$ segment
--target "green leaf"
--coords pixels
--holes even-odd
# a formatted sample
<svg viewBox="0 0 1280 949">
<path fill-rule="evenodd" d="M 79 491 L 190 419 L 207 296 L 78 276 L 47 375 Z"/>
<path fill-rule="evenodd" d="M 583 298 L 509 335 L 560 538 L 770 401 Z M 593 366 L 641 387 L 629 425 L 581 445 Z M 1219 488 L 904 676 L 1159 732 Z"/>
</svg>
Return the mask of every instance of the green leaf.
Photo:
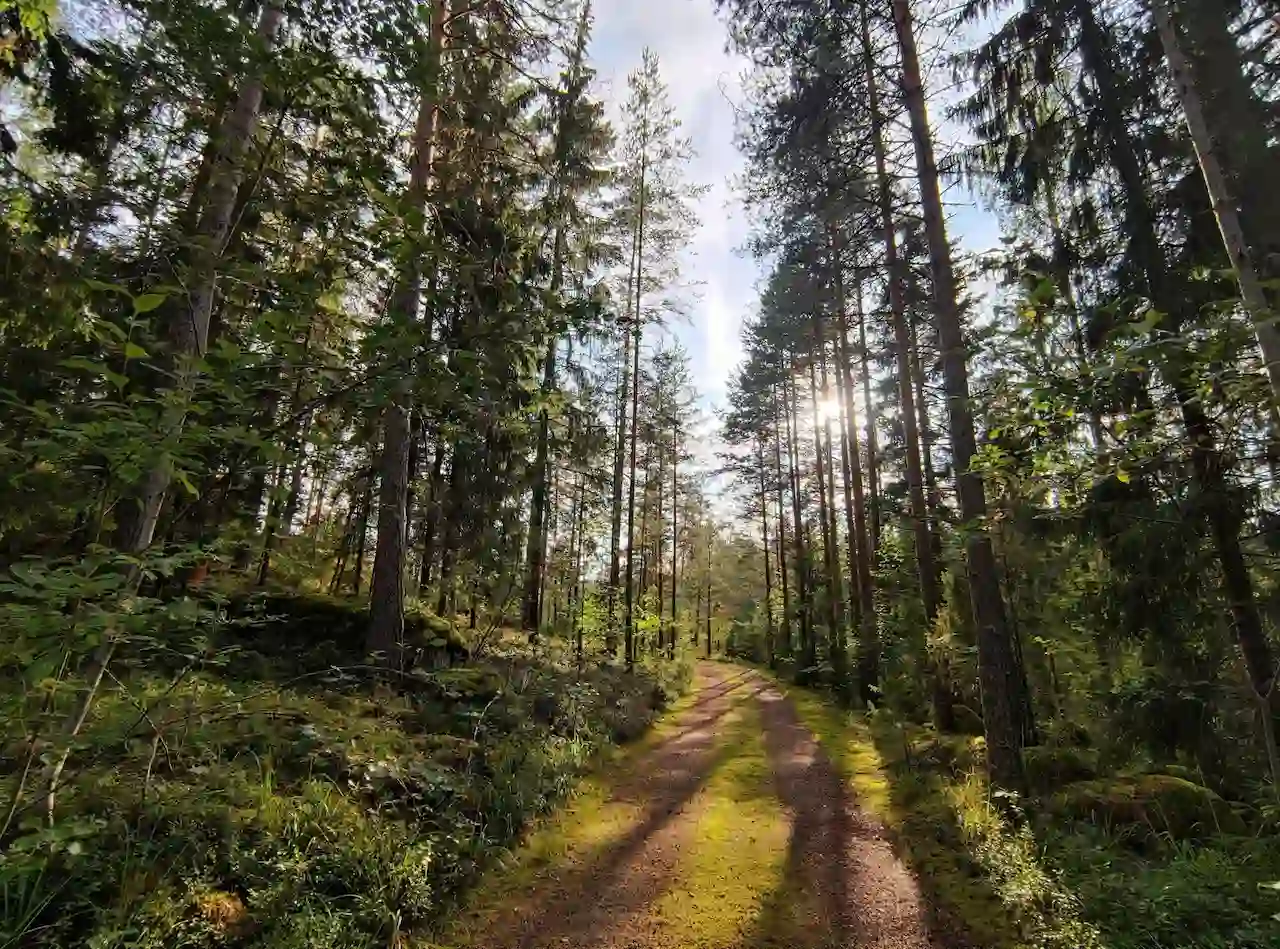
<svg viewBox="0 0 1280 949">
<path fill-rule="evenodd" d="M 124 354 L 127 359 L 143 359 L 148 358 L 149 354 L 144 348 L 133 342 L 126 342 L 124 349 Z"/>
<path fill-rule="evenodd" d="M 187 492 L 193 498 L 199 498 L 199 493 L 187 473 L 179 470 L 174 473 L 174 478 Z"/>
<path fill-rule="evenodd" d="M 1131 474 L 1123 468 L 1118 468 L 1115 473 L 1117 480 L 1124 484 L 1129 484 L 1131 480 Z"/>
<path fill-rule="evenodd" d="M 85 284 L 91 289 L 104 292 L 123 293 L 127 293 L 127 291 L 122 285 L 110 283 L 95 279 L 86 279 Z"/>
<path fill-rule="evenodd" d="M 166 295 L 157 293 L 148 293 L 134 298 L 134 314 L 143 314 L 154 310 L 164 303 L 166 299 Z"/>
</svg>

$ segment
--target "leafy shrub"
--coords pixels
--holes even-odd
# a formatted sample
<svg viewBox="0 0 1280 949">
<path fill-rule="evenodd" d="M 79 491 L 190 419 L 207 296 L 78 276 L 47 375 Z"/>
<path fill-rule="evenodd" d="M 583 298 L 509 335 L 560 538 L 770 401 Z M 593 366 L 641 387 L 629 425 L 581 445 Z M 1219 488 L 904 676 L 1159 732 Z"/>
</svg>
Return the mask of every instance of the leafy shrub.
<svg viewBox="0 0 1280 949">
<path fill-rule="evenodd" d="M 619 736 L 629 737 L 645 729 L 688 672 L 649 665 L 630 676 L 610 666 L 583 672 L 515 650 L 450 670 L 420 669 L 389 684 L 374 677 L 329 680 L 303 671 L 320 660 L 316 643 L 336 629 L 328 653 L 351 655 L 360 614 L 317 598 L 288 598 L 289 620 L 271 621 L 282 600 L 263 597 L 240 615 L 249 621 L 228 634 L 273 652 L 255 652 L 275 682 L 232 678 L 249 648 L 228 664 L 161 676 L 119 663 L 114 670 L 123 687 L 106 691 L 96 704 L 57 801 L 55 823 L 50 827 L 31 801 L 20 813 L 20 828 L 0 861 L 0 943 L 38 947 L 286 947 L 383 947 L 446 910 L 486 863 L 512 846 L 531 821 L 569 793 L 596 753 Z M 290 659 L 281 641 L 313 644 Z M 4 767 L 13 780 L 22 762 L 16 754 Z"/>
</svg>

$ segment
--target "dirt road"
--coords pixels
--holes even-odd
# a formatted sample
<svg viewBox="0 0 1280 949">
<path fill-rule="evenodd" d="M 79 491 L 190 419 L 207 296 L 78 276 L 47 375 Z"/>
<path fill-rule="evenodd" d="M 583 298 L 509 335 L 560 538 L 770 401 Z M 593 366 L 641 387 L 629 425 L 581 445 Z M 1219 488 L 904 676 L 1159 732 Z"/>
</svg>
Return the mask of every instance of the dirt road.
<svg viewBox="0 0 1280 949">
<path fill-rule="evenodd" d="M 763 676 L 737 667 L 710 663 L 700 665 L 695 696 L 642 746 L 624 758 L 534 838 L 509 870 L 494 877 L 443 944 L 460 949 L 844 949 L 934 949 L 918 887 L 877 827 L 862 814 L 847 787 L 780 691 Z"/>
</svg>

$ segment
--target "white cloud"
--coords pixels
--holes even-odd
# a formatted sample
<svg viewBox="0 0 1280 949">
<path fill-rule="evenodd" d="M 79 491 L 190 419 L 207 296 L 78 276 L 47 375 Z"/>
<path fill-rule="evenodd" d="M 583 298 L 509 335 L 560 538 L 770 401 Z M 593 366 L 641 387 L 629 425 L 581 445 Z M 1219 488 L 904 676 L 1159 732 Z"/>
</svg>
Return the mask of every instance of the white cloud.
<svg viewBox="0 0 1280 949">
<path fill-rule="evenodd" d="M 649 46 L 657 53 L 672 102 L 698 155 L 689 167 L 690 180 L 710 187 L 697 206 L 701 226 L 692 241 L 686 261 L 686 278 L 697 285 L 687 320 L 674 322 L 671 328 L 691 353 L 695 382 L 708 402 L 721 403 L 730 376 L 741 355 L 740 333 L 743 317 L 754 300 L 758 266 L 735 252 L 747 237 L 748 225 L 732 193 L 731 180 L 742 168 L 742 157 L 734 145 L 734 102 L 740 97 L 740 77 L 745 61 L 725 51 L 727 32 L 714 13 L 712 0 L 595 0 L 596 29 L 591 53 L 603 93 L 616 119 L 626 92 L 626 74 L 638 66 L 643 48 Z"/>
</svg>

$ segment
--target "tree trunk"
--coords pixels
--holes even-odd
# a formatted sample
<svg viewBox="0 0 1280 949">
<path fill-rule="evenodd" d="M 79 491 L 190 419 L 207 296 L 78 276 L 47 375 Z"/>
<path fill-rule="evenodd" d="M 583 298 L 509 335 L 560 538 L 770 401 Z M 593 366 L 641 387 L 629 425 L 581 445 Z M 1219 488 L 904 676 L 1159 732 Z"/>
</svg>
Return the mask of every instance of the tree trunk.
<svg viewBox="0 0 1280 949">
<path fill-rule="evenodd" d="M 880 645 L 872 569 L 874 565 L 874 544 L 869 533 L 860 457 L 856 410 L 853 399 L 853 380 L 846 333 L 842 330 L 837 339 L 837 363 L 842 381 L 843 405 L 846 422 L 845 436 L 849 446 L 849 469 L 852 491 L 852 521 L 850 525 L 850 559 L 856 565 L 850 583 L 856 583 L 861 614 L 859 626 L 858 678 L 861 698 L 864 704 L 872 703 L 879 687 Z M 844 326 L 845 303 L 842 273 L 836 267 L 837 305 Z"/>
<path fill-rule="evenodd" d="M 866 326 L 866 315 L 862 300 L 861 280 L 855 283 L 855 310 L 858 321 L 862 386 L 866 413 L 865 426 L 867 453 L 868 514 L 870 546 L 867 559 L 873 566 L 876 562 L 882 534 L 882 512 L 876 403 L 872 400 L 870 362 Z"/>
<path fill-rule="evenodd" d="M 1216 444 L 1211 424 L 1196 394 L 1196 386 L 1180 356 L 1174 354 L 1161 363 L 1160 372 L 1174 392 L 1191 447 L 1192 466 L 1199 492 L 1202 496 L 1223 575 L 1223 590 L 1256 700 L 1271 710 L 1271 729 L 1263 729 L 1269 740 L 1280 731 L 1280 691 L 1275 688 L 1277 670 L 1261 619 L 1240 542 L 1241 514 L 1226 482 L 1226 463 Z M 1186 324 L 1184 300 L 1169 280 L 1170 269 L 1159 240 L 1155 215 L 1147 196 L 1145 174 L 1125 133 L 1123 118 L 1118 108 L 1117 79 L 1111 62 L 1106 33 L 1091 4 L 1078 0 L 1075 7 L 1081 23 L 1083 61 L 1098 85 L 1108 136 L 1110 153 L 1126 192 L 1128 229 L 1135 259 L 1142 271 L 1153 303 L 1169 317 L 1168 331 L 1176 336 Z"/>
<path fill-rule="evenodd" d="M 798 421 L 793 377 L 784 380 L 784 407 L 786 416 L 789 474 L 792 501 L 795 549 L 797 595 L 799 604 L 801 667 L 796 671 L 802 684 L 806 681 L 816 660 L 811 591 L 812 587 L 807 539 L 805 534 L 798 465 Z"/>
<path fill-rule="evenodd" d="M 188 398 L 196 379 L 198 362 L 205 354 L 213 305 L 217 290 L 217 267 L 231 226 L 237 191 L 243 175 L 243 159 L 256 127 L 265 90 L 260 71 L 242 83 L 235 103 L 218 133 L 209 174 L 208 196 L 198 220 L 193 240 L 190 308 L 174 314 L 168 325 L 169 357 L 173 365 L 174 387 Z M 171 457 L 165 456 L 147 473 L 136 496 L 122 508 L 115 546 L 129 554 L 143 553 L 152 543 L 165 497 L 173 477 Z M 257 51 L 265 56 L 272 52 L 285 16 L 279 7 L 271 2 L 262 9 L 256 31 Z M 165 433 L 180 433 L 186 417 L 181 399 L 162 425 Z"/>
<path fill-rule="evenodd" d="M 872 143 L 876 167 L 878 211 L 889 291 L 891 321 L 897 353 L 897 372 L 902 421 L 906 445 L 906 477 L 918 579 L 926 628 L 931 627 L 939 605 L 938 572 L 934 561 L 923 484 L 921 438 L 917 421 L 910 363 L 903 264 L 899 256 L 892 202 L 892 183 L 888 172 L 884 128 L 886 123 L 880 104 L 876 62 L 869 29 L 867 9 L 864 4 L 861 8 L 861 27 L 865 78 L 873 124 Z M 935 721 L 941 728 L 941 718 L 951 719 L 950 712 L 943 715 L 935 702 Z"/>
<path fill-rule="evenodd" d="M 642 335 L 642 312 L 646 182 L 647 165 L 642 157 L 637 215 L 635 304 L 632 313 L 632 364 L 631 419 L 627 527 L 627 555 L 625 601 L 625 637 L 624 646 L 626 666 L 629 672 L 634 668 L 635 656 L 634 645 L 634 539 L 635 491 L 638 435 L 639 370 Z"/>
<path fill-rule="evenodd" d="M 893 0 L 893 13 L 903 67 L 903 91 L 910 120 L 932 274 L 935 316 L 942 354 L 944 384 L 947 390 L 952 449 L 961 514 L 968 526 L 965 545 L 968 575 L 978 636 L 978 660 L 989 773 L 992 783 L 1015 791 L 1024 788 L 1024 777 L 1021 757 L 1023 726 L 1014 683 L 1021 678 L 1003 601 L 992 545 L 984 523 L 987 513 L 985 490 L 980 473 L 971 466 L 977 450 L 970 400 L 966 347 L 945 221 L 913 25 L 908 0 Z"/>
<path fill-rule="evenodd" d="M 1275 290 L 1269 301 L 1265 283 L 1280 272 L 1266 273 L 1267 261 L 1280 250 L 1280 201 L 1274 196 L 1274 160 L 1266 131 L 1270 116 L 1258 100 L 1244 70 L 1244 63 L 1222 0 L 1182 0 L 1177 6 L 1184 12 L 1191 57 L 1184 52 L 1169 0 L 1151 0 L 1152 12 L 1223 239 L 1266 365 L 1273 398 L 1280 404 L 1280 327 L 1274 319 Z M 1239 198 L 1248 196 L 1249 206 L 1242 206 Z M 1205 108 L 1206 101 L 1212 102 L 1212 111 Z"/>
<path fill-rule="evenodd" d="M 781 429 L 782 421 L 776 384 L 773 389 L 774 428 L 773 433 L 775 479 L 778 529 L 778 560 L 783 599 L 782 624 L 782 643 L 785 655 L 791 656 L 792 652 L 790 587 L 786 557 L 787 527 L 784 512 L 784 494 L 781 458 Z"/>
<path fill-rule="evenodd" d="M 356 541 L 356 560 L 353 578 L 353 595 L 358 597 L 360 593 L 364 565 L 366 554 L 369 523 L 373 502 L 373 479 L 371 471 L 364 479 L 364 490 L 361 502 Z"/>
<path fill-rule="evenodd" d="M 712 614 L 713 610 L 712 591 L 712 550 L 713 536 L 711 526 L 708 524 L 707 553 L 706 597 L 705 633 L 706 643 L 706 658 L 710 660 L 712 653 Z"/>
<path fill-rule="evenodd" d="M 549 412 L 544 408 L 540 414 L 538 439 L 535 459 L 529 533 L 526 556 L 526 573 L 522 614 L 522 629 L 535 636 L 539 628 L 547 536 L 548 466 L 550 442 Z M 543 393 L 546 398 L 553 390 L 555 385 L 557 349 L 557 340 L 553 337 L 548 345 L 544 364 Z M 562 249 L 562 230 L 557 230 L 557 248 L 556 273 L 560 270 Z M 559 282 L 553 277 L 553 287 Z"/>
<path fill-rule="evenodd" d="M 404 623 L 404 579 L 407 549 L 408 501 L 412 429 L 409 374 L 404 371 L 384 412 L 376 552 L 370 582 L 370 619 L 365 643 L 369 652 L 379 654 L 388 665 L 399 665 Z M 441 94 L 441 70 L 450 0 L 434 0 L 431 9 L 430 37 L 425 81 L 422 89 L 413 142 L 414 154 L 406 202 L 412 226 L 412 239 L 388 305 L 387 322 L 404 330 L 418 320 L 422 279 L 422 256 L 417 244 L 422 235 L 422 216 L 428 200 L 437 144 Z"/>
<path fill-rule="evenodd" d="M 678 633 L 677 618 L 678 560 L 679 545 L 678 522 L 678 495 L 679 425 L 673 423 L 672 462 L 672 543 L 671 572 L 671 631 L 669 639 L 670 647 L 669 658 L 674 661 L 676 642 Z"/>
<path fill-rule="evenodd" d="M 772 576 L 770 559 L 768 514 L 769 500 L 765 476 L 765 466 L 763 446 L 758 440 L 757 453 L 760 493 L 761 518 L 764 564 L 766 632 L 766 656 L 770 668 L 776 668 L 776 652 L 774 640 L 774 627 L 772 605 Z"/>
<path fill-rule="evenodd" d="M 621 535 L 624 473 L 627 454 L 628 417 L 630 392 L 632 332 L 624 326 L 624 339 L 614 461 L 611 518 L 611 539 L 609 577 L 607 596 L 606 652 L 616 657 L 617 647 L 617 596 L 620 580 Z M 637 256 L 637 235 L 633 233 L 631 260 L 628 274 L 627 307 L 630 312 L 632 297 L 632 289 Z"/>
<path fill-rule="evenodd" d="M 816 468 L 818 483 L 820 527 L 823 547 L 828 635 L 828 657 L 832 664 L 837 693 L 844 695 L 847 690 L 843 622 L 843 598 L 837 534 L 830 490 L 834 476 L 830 469 L 830 426 L 828 417 L 819 418 L 819 390 L 822 404 L 828 404 L 826 369 L 826 346 L 823 320 L 819 311 L 815 316 L 816 355 L 809 365 L 811 412 L 814 431 Z M 817 388 L 815 362 L 822 367 L 822 388 Z"/>
</svg>

